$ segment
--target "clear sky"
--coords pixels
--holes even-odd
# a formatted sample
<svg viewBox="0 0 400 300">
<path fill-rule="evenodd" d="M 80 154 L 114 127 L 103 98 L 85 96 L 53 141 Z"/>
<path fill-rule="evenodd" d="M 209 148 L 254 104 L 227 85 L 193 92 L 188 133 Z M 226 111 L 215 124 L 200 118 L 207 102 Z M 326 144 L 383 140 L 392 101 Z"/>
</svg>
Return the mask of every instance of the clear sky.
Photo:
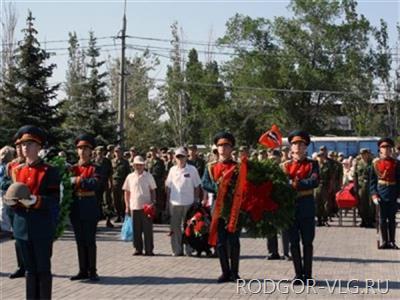
<svg viewBox="0 0 400 300">
<path fill-rule="evenodd" d="M 128 22 L 127 35 L 171 39 L 170 25 L 176 20 L 183 29 L 185 39 L 191 41 L 208 41 L 212 32 L 211 36 L 214 40 L 223 35 L 226 21 L 235 14 L 239 13 L 253 17 L 261 17 L 272 18 L 276 16 L 289 16 L 288 1 L 131 1 L 127 2 L 127 18 Z M 24 27 L 28 9 L 30 9 L 36 19 L 35 26 L 39 32 L 39 41 L 68 40 L 68 32 L 76 31 L 79 38 L 87 38 L 90 30 L 94 30 L 96 37 L 103 37 L 116 36 L 121 29 L 123 9 L 123 1 L 55 1 L 15 1 L 18 15 L 17 38 L 21 38 L 20 30 Z M 375 0 L 375 1 L 359 0 L 359 12 L 364 14 L 375 25 L 379 24 L 379 19 L 382 18 L 388 23 L 391 45 L 395 46 L 396 34 L 396 23 L 400 21 L 400 0 L 396 1 Z M 60 82 L 65 80 L 65 75 L 67 56 L 67 50 L 56 50 L 57 55 L 51 59 L 58 65 L 51 82 Z M 99 45 L 111 45 L 103 49 L 109 51 L 103 54 L 120 55 L 118 48 L 120 41 L 108 38 L 97 41 Z M 149 41 L 129 39 L 128 44 L 155 45 L 163 47 L 170 47 L 169 43 L 158 43 Z M 48 43 L 45 48 L 67 48 L 67 41 L 58 43 Z M 158 77 L 164 77 L 165 71 L 166 59 L 162 58 L 162 63 L 157 71 Z M 10 0 L 0 0 L 2 7 Z M 127 55 L 132 55 L 134 50 L 128 50 Z M 198 46 L 197 49 L 204 50 L 204 46 Z M 200 60 L 205 57 L 200 55 Z M 167 51 L 162 54 L 168 55 Z M 186 46 L 190 48 L 194 46 Z"/>
</svg>

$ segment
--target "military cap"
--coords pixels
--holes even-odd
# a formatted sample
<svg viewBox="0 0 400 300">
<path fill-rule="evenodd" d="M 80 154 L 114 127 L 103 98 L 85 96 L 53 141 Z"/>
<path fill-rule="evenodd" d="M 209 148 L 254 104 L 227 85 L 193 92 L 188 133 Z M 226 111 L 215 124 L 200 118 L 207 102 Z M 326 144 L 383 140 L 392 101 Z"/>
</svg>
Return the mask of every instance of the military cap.
<svg viewBox="0 0 400 300">
<path fill-rule="evenodd" d="M 169 149 L 167 152 L 167 153 L 172 154 L 174 153 L 174 150 L 173 149 Z"/>
<path fill-rule="evenodd" d="M 239 151 L 248 151 L 248 147 L 244 145 L 243 145 L 239 147 Z"/>
<path fill-rule="evenodd" d="M 33 141 L 41 145 L 43 145 L 46 141 L 46 135 L 44 131 L 40 128 L 32 125 L 25 125 L 18 130 L 15 137 L 16 144 L 21 143 L 27 141 Z"/>
<path fill-rule="evenodd" d="M 227 132 L 218 132 L 214 137 L 214 144 L 217 145 L 218 145 L 218 143 L 222 144 L 225 143 L 230 144 L 233 148 L 235 145 L 235 139 L 233 135 L 231 133 Z"/>
<path fill-rule="evenodd" d="M 129 151 L 133 151 L 136 152 L 136 150 L 137 152 L 136 147 L 132 146 L 133 147 L 130 147 Z"/>
<path fill-rule="evenodd" d="M 260 154 L 265 154 L 266 150 L 265 152 L 265 149 L 262 149 L 257 152 Z"/>
<path fill-rule="evenodd" d="M 395 143 L 394 142 L 391 138 L 385 137 L 386 138 L 381 138 L 377 143 L 379 148 L 380 147 L 387 146 L 394 147 Z"/>
<path fill-rule="evenodd" d="M 76 138 L 75 143 L 75 144 L 77 148 L 81 147 L 86 146 L 92 149 L 95 147 L 96 147 L 96 143 L 94 137 L 88 134 L 84 133 L 85 134 L 81 134 Z"/>
<path fill-rule="evenodd" d="M 168 150 L 168 148 L 166 147 L 161 147 L 160 150 L 161 153 L 166 153 Z"/>
<path fill-rule="evenodd" d="M 370 152 L 371 151 L 367 148 L 361 148 L 359 152 L 361 154 L 366 154 Z"/>
<path fill-rule="evenodd" d="M 340 157 L 344 157 L 345 156 L 343 152 L 339 152 L 338 155 Z"/>
<path fill-rule="evenodd" d="M 116 151 L 121 151 L 122 153 L 123 150 L 121 146 L 120 145 L 116 145 L 114 149 Z"/>
<path fill-rule="evenodd" d="M 154 146 L 150 146 L 149 150 L 151 151 L 155 151 L 158 149 Z"/>
<path fill-rule="evenodd" d="M 107 150 L 108 151 L 114 150 L 115 146 L 116 145 L 110 144 L 109 145 L 108 144 L 106 148 Z"/>
<path fill-rule="evenodd" d="M 320 146 L 319 150 L 322 151 L 326 151 L 327 149 L 328 148 L 324 145 Z"/>
<path fill-rule="evenodd" d="M 288 137 L 288 142 L 291 144 L 295 142 L 299 142 L 299 141 L 304 143 L 308 146 L 310 143 L 310 137 L 308 133 L 302 130 L 295 130 L 291 132 Z"/>
<path fill-rule="evenodd" d="M 189 149 L 197 150 L 197 145 L 195 144 L 189 144 L 188 146 L 188 150 Z"/>
<path fill-rule="evenodd" d="M 95 151 L 104 151 L 105 150 L 104 146 L 100 145 L 96 147 L 95 146 Z"/>
<path fill-rule="evenodd" d="M 332 151 L 332 150 L 328 152 L 328 155 L 331 156 L 335 156 L 335 151 Z"/>
</svg>

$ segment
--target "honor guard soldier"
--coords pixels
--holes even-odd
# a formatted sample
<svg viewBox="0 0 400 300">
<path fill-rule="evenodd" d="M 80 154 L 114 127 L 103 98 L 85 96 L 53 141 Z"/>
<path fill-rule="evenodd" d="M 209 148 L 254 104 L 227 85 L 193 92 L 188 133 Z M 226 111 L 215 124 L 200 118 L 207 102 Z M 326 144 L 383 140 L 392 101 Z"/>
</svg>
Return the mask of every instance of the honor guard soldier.
<svg viewBox="0 0 400 300">
<path fill-rule="evenodd" d="M 240 278 L 239 273 L 240 241 L 240 229 L 238 229 L 232 233 L 227 231 L 227 220 L 219 216 L 218 222 L 216 247 L 222 271 L 222 275 L 218 279 L 219 283 L 231 281 L 235 281 Z M 231 154 L 235 145 L 235 138 L 231 133 L 225 132 L 220 132 L 214 138 L 214 143 L 217 147 L 219 160 L 208 164 L 203 176 L 202 183 L 203 189 L 210 193 L 217 195 L 219 186 L 224 175 L 228 172 L 232 172 L 232 169 L 237 168 L 237 163 L 232 159 Z M 236 180 L 233 175 L 230 180 Z M 215 210 L 215 206 L 213 204 L 213 210 Z M 225 202 L 226 198 L 221 200 Z M 230 184 L 235 184 L 235 181 Z"/>
<path fill-rule="evenodd" d="M 200 177 L 202 177 L 204 173 L 206 163 L 205 162 L 200 156 L 199 158 L 198 152 L 197 145 L 193 144 L 188 146 L 188 158 L 187 163 L 191 165 L 195 166 L 198 172 Z"/>
<path fill-rule="evenodd" d="M 97 204 L 96 193 L 101 183 L 101 174 L 99 168 L 91 162 L 92 151 L 95 146 L 95 141 L 93 137 L 87 134 L 83 134 L 78 136 L 75 142 L 79 158 L 78 163 L 73 166 L 71 172 L 72 173 L 71 182 L 73 186 L 73 201 L 71 207 L 70 217 L 74 232 L 77 246 L 79 268 L 79 272 L 76 276 L 72 276 L 69 280 L 76 280 L 89 279 L 92 281 L 99 281 L 96 268 L 96 229 L 100 214 L 99 208 Z"/>
<path fill-rule="evenodd" d="M 312 277 L 313 242 L 315 234 L 315 206 L 313 194 L 313 190 L 319 185 L 319 170 L 317 161 L 307 159 L 307 147 L 310 143 L 310 138 L 308 133 L 304 131 L 296 130 L 289 134 L 288 140 L 291 146 L 291 159 L 281 164 L 283 170 L 288 176 L 290 185 L 297 191 L 297 196 L 295 204 L 295 218 L 293 223 L 289 230 L 290 248 L 295 271 L 294 285 L 303 282 L 307 284 Z M 303 247 L 303 260 L 301 259 L 300 244 L 300 238 L 301 236 Z"/>
<path fill-rule="evenodd" d="M 38 154 L 46 140 L 46 135 L 42 129 L 31 125 L 27 125 L 19 129 L 17 133 L 17 137 L 22 149 L 22 153 L 25 158 L 25 162 L 14 167 L 12 170 L 15 183 L 9 187 L 5 196 L 11 200 L 20 199 L 17 204 L 12 206 L 14 210 L 13 227 L 15 239 L 21 250 L 26 271 L 26 299 L 50 299 L 52 291 L 51 257 L 52 253 L 52 245 L 54 237 L 57 217 L 54 213 L 59 205 L 60 183 L 60 178 L 57 169 L 43 162 Z"/>
<path fill-rule="evenodd" d="M 358 209 L 362 221 L 359 227 L 373 228 L 374 226 L 375 206 L 371 200 L 370 193 L 370 177 L 372 165 L 372 161 L 371 156 L 369 149 L 361 148 L 360 151 L 360 156 L 356 160 L 355 168 L 354 173 L 354 181 L 355 181 L 359 199 Z"/>
<path fill-rule="evenodd" d="M 394 141 L 389 138 L 383 138 L 378 141 L 378 145 L 380 157 L 373 160 L 372 165 L 370 181 L 370 190 L 373 201 L 376 205 L 379 205 L 380 219 L 379 218 L 382 241 L 379 249 L 399 249 L 395 243 L 396 220 L 397 204 L 397 198 L 399 197 L 400 177 L 400 163 L 392 157 L 392 149 L 394 146 Z"/>
<path fill-rule="evenodd" d="M 96 156 L 95 163 L 100 170 L 102 179 L 99 188 L 96 192 L 96 195 L 100 212 L 100 218 L 106 218 L 106 226 L 113 229 L 114 225 L 111 222 L 111 218 L 113 213 L 112 198 L 108 198 L 106 195 L 106 191 L 109 186 L 112 179 L 112 164 L 110 160 L 104 156 L 105 150 L 103 146 L 98 146 L 95 148 Z"/>
<path fill-rule="evenodd" d="M 167 175 L 165 165 L 162 159 L 157 156 L 158 149 L 152 145 L 150 148 L 150 156 L 147 161 L 147 170 L 154 178 L 157 186 L 156 193 L 156 214 L 155 223 L 162 223 L 166 212 L 166 197 L 164 184 Z"/>
<path fill-rule="evenodd" d="M 126 178 L 130 174 L 131 170 L 129 163 L 123 156 L 123 151 L 121 146 L 116 146 L 114 150 L 115 157 L 112 161 L 113 171 L 112 179 L 113 195 L 114 205 L 116 210 L 117 216 L 116 222 L 122 222 L 124 218 L 125 214 L 125 204 L 122 187 L 124 183 Z"/>
<path fill-rule="evenodd" d="M 15 181 L 15 174 L 14 169 L 25 162 L 25 159 L 22 152 L 21 144 L 16 135 L 14 137 L 17 157 L 7 164 L 7 177 L 8 181 L 3 188 L 6 190 L 11 183 Z M 25 269 L 23 260 L 22 251 L 19 244 L 15 241 L 15 248 L 17 260 L 17 270 L 8 276 L 11 279 L 25 277 Z M 10 220 L 11 227 L 13 227 L 14 211 L 11 207 L 7 207 L 7 214 Z"/>
</svg>

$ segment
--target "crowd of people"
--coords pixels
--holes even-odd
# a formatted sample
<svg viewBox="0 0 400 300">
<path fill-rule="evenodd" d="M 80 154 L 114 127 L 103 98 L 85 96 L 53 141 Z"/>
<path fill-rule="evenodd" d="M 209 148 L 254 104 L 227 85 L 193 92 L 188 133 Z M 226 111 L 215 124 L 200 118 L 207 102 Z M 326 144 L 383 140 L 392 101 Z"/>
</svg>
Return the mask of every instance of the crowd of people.
<svg viewBox="0 0 400 300">
<path fill-rule="evenodd" d="M 222 274 L 217 282 L 233 281 L 239 279 L 240 229 L 231 232 L 225 219 L 220 214 L 224 199 L 218 195 L 221 183 L 232 170 L 238 166 L 244 157 L 255 160 L 271 160 L 279 164 L 285 174 L 291 187 L 297 192 L 294 221 L 282 235 L 284 258 L 294 261 L 295 280 L 304 281 L 312 279 L 313 240 L 315 235 L 315 226 L 329 226 L 339 209 L 334 195 L 345 186 L 351 183 L 358 200 L 358 212 L 361 219 L 360 226 L 370 228 L 376 225 L 375 211 L 379 210 L 379 224 L 382 237 L 381 249 L 398 249 L 395 240 L 395 215 L 397 211 L 400 185 L 400 164 L 397 159 L 400 149 L 396 153 L 394 141 L 389 138 L 383 138 L 378 142 L 379 156 L 375 158 L 369 149 L 363 149 L 354 157 L 347 157 L 321 146 L 319 152 L 307 157 L 307 147 L 310 142 L 309 134 L 300 130 L 291 132 L 288 138 L 289 145 L 274 149 L 255 150 L 241 145 L 237 150 L 234 136 L 227 132 L 218 133 L 214 139 L 214 144 L 209 153 L 199 153 L 196 144 L 174 149 L 152 147 L 142 156 L 133 146 L 126 153 L 120 145 L 98 146 L 92 136 L 84 134 L 77 137 L 75 143 L 78 160 L 76 164 L 66 161 L 71 177 L 73 200 L 70 211 L 70 220 L 74 232 L 78 256 L 79 271 L 71 280 L 99 280 L 96 265 L 96 229 L 99 220 L 104 219 L 107 227 L 111 228 L 122 222 L 127 214 L 132 217 L 134 255 L 154 256 L 153 222 L 170 224 L 171 251 L 173 256 L 192 255 L 193 248 L 184 245 L 183 232 L 189 211 L 195 203 L 209 208 L 213 217 L 210 227 L 210 245 L 214 246 L 221 265 Z M 2 213 L 2 230 L 12 231 L 16 242 L 17 270 L 9 278 L 26 277 L 27 298 L 51 298 L 51 275 L 50 264 L 56 219 L 54 212 L 60 198 L 60 179 L 57 169 L 44 161 L 46 136 L 42 129 L 32 126 L 24 126 L 15 134 L 14 147 L 6 146 L 0 150 L 0 193 L 5 202 Z M 278 235 L 267 238 L 268 259 L 280 259 L 278 248 Z M 31 194 L 28 204 L 17 199 L 22 189 L 18 182 L 27 185 Z M 66 158 L 65 152 L 61 151 L 58 155 Z M 228 182 L 236 180 L 233 176 L 228 178 Z M 301 241 L 304 251 L 299 250 Z"/>
</svg>

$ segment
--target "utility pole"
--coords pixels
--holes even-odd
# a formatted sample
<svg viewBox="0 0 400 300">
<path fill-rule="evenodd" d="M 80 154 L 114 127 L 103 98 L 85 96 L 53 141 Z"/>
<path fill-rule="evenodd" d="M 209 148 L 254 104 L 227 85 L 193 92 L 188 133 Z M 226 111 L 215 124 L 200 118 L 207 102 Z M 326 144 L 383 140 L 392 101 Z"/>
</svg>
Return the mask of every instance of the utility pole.
<svg viewBox="0 0 400 300">
<path fill-rule="evenodd" d="M 125 46 L 126 32 L 126 0 L 125 0 L 124 7 L 123 23 L 121 33 L 121 35 L 117 37 L 121 39 L 121 52 L 120 75 L 119 95 L 118 104 L 118 127 L 117 131 L 118 135 L 118 140 L 120 145 L 123 146 L 124 142 L 124 126 L 125 104 L 125 100 L 126 102 L 125 95 L 126 95 L 125 90 L 125 52 L 126 44 Z"/>
</svg>

